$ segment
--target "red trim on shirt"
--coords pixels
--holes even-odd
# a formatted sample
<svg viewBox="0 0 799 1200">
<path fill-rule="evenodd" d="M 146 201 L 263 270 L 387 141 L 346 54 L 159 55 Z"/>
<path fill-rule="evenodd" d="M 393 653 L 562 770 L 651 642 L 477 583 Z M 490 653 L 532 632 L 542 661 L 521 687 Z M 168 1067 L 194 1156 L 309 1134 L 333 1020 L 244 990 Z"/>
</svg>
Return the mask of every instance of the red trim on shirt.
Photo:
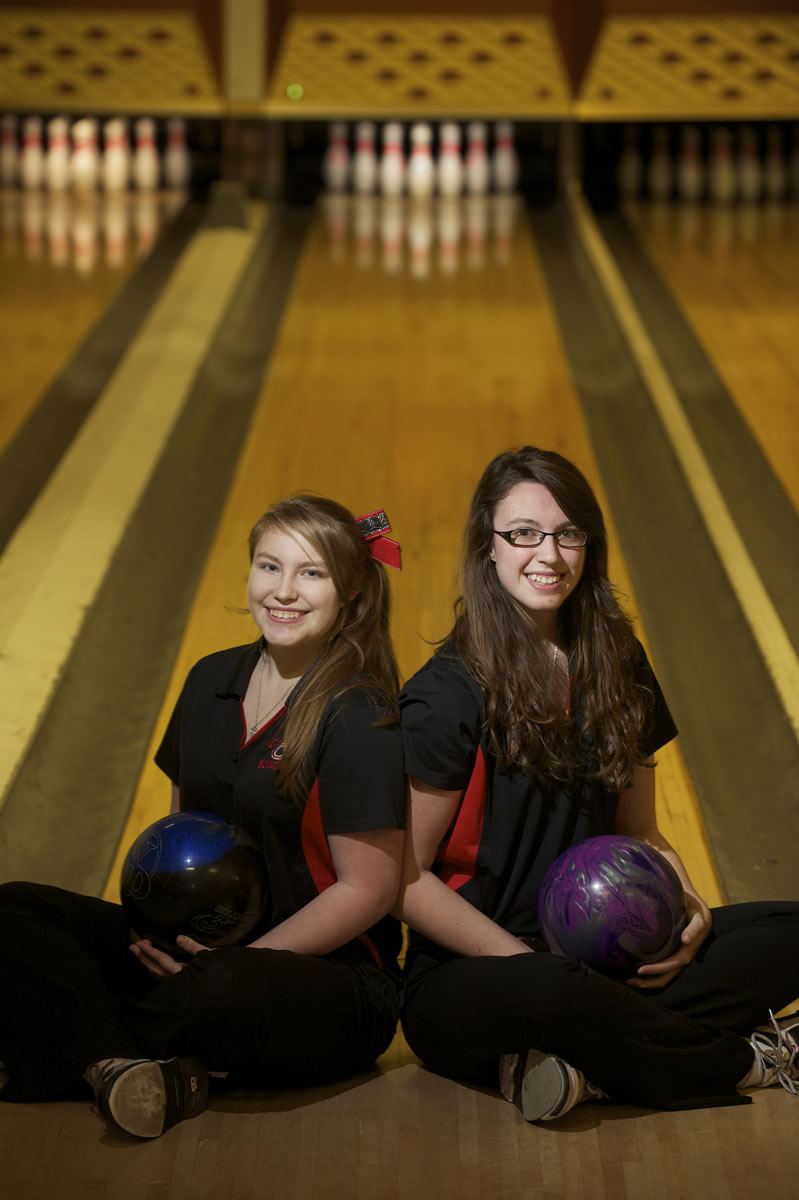
<svg viewBox="0 0 799 1200">
<path fill-rule="evenodd" d="M 482 749 L 478 747 L 474 768 L 451 833 L 442 843 L 437 857 L 442 866 L 440 877 L 451 889 L 457 890 L 474 876 L 477 857 L 485 816 L 486 778 L 486 765 Z"/>
<path fill-rule="evenodd" d="M 303 813 L 301 832 L 301 839 L 304 857 L 319 894 L 336 882 L 336 874 L 322 820 L 318 778 L 311 788 Z"/>
<path fill-rule="evenodd" d="M 302 847 L 305 860 L 316 887 L 320 894 L 337 880 L 336 872 L 322 820 L 318 778 L 311 788 L 303 813 L 301 832 Z M 382 960 L 377 948 L 367 934 L 363 933 L 358 938 L 371 954 L 378 966 L 382 966 Z"/>
</svg>

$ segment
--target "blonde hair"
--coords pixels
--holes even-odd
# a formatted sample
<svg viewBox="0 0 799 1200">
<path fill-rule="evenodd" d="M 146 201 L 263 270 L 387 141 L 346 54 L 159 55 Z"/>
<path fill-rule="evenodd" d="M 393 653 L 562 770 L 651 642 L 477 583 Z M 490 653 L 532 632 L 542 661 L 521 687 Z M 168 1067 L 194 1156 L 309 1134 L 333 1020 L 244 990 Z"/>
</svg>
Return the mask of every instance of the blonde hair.
<svg viewBox="0 0 799 1200">
<path fill-rule="evenodd" d="M 343 607 L 321 652 L 300 682 L 290 703 L 286 724 L 285 747 L 279 770 L 281 785 L 297 804 L 304 803 L 310 783 L 307 760 L 325 709 L 332 699 L 364 684 L 375 692 L 375 700 L 396 719 L 396 694 L 399 689 L 399 674 L 389 632 L 390 590 L 384 567 L 372 557 L 355 519 L 347 508 L 329 499 L 304 494 L 293 496 L 274 504 L 258 519 L 249 536 L 250 562 L 264 532 L 274 528 L 303 537 L 323 558 Z"/>
</svg>

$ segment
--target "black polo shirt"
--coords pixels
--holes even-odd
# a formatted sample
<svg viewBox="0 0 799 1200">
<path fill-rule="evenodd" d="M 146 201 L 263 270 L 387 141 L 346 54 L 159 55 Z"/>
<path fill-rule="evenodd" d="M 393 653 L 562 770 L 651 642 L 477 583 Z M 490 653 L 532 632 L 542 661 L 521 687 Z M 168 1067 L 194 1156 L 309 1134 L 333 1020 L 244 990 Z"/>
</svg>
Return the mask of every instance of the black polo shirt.
<svg viewBox="0 0 799 1200">
<path fill-rule="evenodd" d="M 179 788 L 181 811 L 209 810 L 244 827 L 262 848 L 270 882 L 271 904 L 264 922 L 253 938 L 280 923 L 324 891 L 336 878 L 327 836 L 403 827 L 405 796 L 400 728 L 376 725 L 388 712 L 375 693 L 362 685 L 328 704 L 309 758 L 310 787 L 304 806 L 298 805 L 280 790 L 278 769 L 283 749 L 286 706 L 249 740 L 242 702 L 262 647 L 260 642 L 203 657 L 190 671 L 154 761 Z M 357 959 L 393 966 L 401 940 L 399 923 L 387 917 L 339 956 Z"/>
<path fill-rule="evenodd" d="M 399 696 L 406 772 L 431 786 L 452 791 L 464 789 L 463 799 L 437 854 L 434 870 L 446 883 L 507 930 L 520 937 L 537 935 L 537 896 L 544 873 L 563 850 L 582 839 L 614 831 L 618 794 L 593 779 L 577 778 L 567 783 L 536 773 L 531 776 L 520 770 L 502 771 L 490 749 L 482 689 L 468 671 L 454 646 L 449 642 L 412 677 Z M 639 643 L 638 676 L 647 683 L 654 697 L 643 746 L 647 756 L 676 736 L 676 729 L 643 649 Z M 575 697 L 575 719 L 579 721 L 579 697 Z M 581 752 L 590 758 L 590 746 L 584 745 Z"/>
</svg>

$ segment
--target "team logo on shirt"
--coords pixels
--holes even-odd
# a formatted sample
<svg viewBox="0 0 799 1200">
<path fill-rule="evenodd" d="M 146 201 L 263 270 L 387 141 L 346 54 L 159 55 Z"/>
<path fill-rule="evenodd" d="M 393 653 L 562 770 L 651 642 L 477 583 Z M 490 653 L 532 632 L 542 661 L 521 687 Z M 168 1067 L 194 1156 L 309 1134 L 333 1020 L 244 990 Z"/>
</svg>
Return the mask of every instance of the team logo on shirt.
<svg viewBox="0 0 799 1200">
<path fill-rule="evenodd" d="M 274 737 L 268 744 L 267 749 L 270 757 L 259 760 L 257 765 L 258 769 L 262 769 L 277 770 L 284 753 L 284 741 L 282 737 Z"/>
</svg>

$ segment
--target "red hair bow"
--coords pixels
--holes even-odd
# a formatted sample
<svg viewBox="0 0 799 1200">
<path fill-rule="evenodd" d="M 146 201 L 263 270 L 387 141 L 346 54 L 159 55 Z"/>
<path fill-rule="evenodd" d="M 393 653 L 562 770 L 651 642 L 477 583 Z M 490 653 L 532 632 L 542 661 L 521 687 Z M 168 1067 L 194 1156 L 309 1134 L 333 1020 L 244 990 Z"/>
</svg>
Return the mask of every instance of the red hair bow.
<svg viewBox="0 0 799 1200">
<path fill-rule="evenodd" d="M 377 510 L 371 513 L 355 518 L 361 533 L 367 543 L 369 551 L 373 558 L 387 565 L 401 570 L 401 548 L 398 542 L 384 535 L 392 529 L 384 510 Z"/>
</svg>

